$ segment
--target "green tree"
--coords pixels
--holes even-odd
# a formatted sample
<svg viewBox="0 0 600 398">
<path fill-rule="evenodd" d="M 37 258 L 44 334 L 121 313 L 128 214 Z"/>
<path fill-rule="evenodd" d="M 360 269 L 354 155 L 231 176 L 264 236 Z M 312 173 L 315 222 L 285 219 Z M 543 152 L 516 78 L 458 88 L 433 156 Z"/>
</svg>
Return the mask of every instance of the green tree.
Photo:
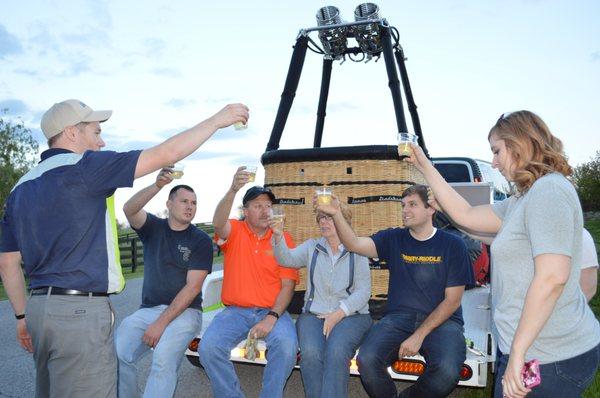
<svg viewBox="0 0 600 398">
<path fill-rule="evenodd" d="M 581 202 L 584 211 L 600 211 L 600 151 L 597 151 L 595 157 L 588 162 L 580 165 L 575 168 L 573 176 Z"/>
<path fill-rule="evenodd" d="M 22 120 L 13 121 L 0 117 L 0 218 L 4 213 L 4 204 L 12 188 L 16 183 L 35 163 L 35 158 L 38 153 L 39 145 L 33 138 L 30 130 L 24 126 Z M 3 110 L 1 113 L 6 114 L 8 110 Z"/>
</svg>

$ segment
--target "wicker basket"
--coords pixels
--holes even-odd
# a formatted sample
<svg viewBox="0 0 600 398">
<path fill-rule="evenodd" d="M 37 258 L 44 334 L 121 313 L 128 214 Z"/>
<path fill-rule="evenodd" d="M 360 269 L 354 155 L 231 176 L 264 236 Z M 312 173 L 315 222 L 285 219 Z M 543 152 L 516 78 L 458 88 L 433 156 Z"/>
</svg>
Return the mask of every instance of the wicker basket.
<svg viewBox="0 0 600 398">
<path fill-rule="evenodd" d="M 414 166 L 399 160 L 396 146 L 364 146 L 358 147 L 316 148 L 310 149 L 269 151 L 263 155 L 262 160 L 265 170 L 265 186 L 272 190 L 285 210 L 286 218 L 286 229 L 297 243 L 320 236 L 311 201 L 317 187 L 329 185 L 337 197 L 349 206 L 353 213 L 352 227 L 359 236 L 368 236 L 379 230 L 391 227 L 402 226 L 400 196 L 407 187 L 416 183 L 424 183 L 424 178 Z M 372 297 L 387 293 L 389 276 L 387 270 L 372 268 Z M 305 267 L 301 272 L 301 282 L 296 286 L 296 290 L 305 290 Z"/>
</svg>

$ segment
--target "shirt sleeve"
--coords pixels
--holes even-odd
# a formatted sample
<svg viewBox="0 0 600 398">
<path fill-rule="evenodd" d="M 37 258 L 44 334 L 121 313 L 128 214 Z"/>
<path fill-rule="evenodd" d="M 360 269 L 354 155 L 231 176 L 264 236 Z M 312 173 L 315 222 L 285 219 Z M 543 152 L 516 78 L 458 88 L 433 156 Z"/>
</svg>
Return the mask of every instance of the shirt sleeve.
<svg viewBox="0 0 600 398">
<path fill-rule="evenodd" d="M 313 245 L 310 239 L 304 242 L 297 247 L 293 249 L 288 248 L 286 240 L 282 238 L 279 242 L 275 242 L 275 238 L 271 237 L 271 243 L 276 260 L 282 266 L 290 268 L 301 268 L 307 266 L 309 259 L 309 254 Z"/>
<path fill-rule="evenodd" d="M 450 260 L 448 263 L 449 268 L 447 276 L 446 287 L 463 286 L 474 286 L 475 284 L 472 267 L 467 248 L 462 239 L 452 234 L 452 243 L 449 250 Z"/>
<path fill-rule="evenodd" d="M 140 150 L 126 152 L 102 151 L 86 151 L 77 165 L 82 171 L 82 177 L 90 191 L 96 193 L 109 193 L 120 187 L 132 187 L 135 176 L 135 171 L 141 151 Z"/>
<path fill-rule="evenodd" d="M 4 209 L 4 215 L 0 221 L 0 252 L 11 252 L 20 251 L 19 247 L 10 223 L 9 208 L 9 199 Z"/>
<path fill-rule="evenodd" d="M 377 253 L 379 259 L 385 260 L 387 261 L 390 257 L 389 253 L 390 241 L 390 237 L 392 233 L 393 229 L 389 227 L 389 229 L 379 231 L 371 236 L 371 238 L 375 244 Z"/>
<path fill-rule="evenodd" d="M 213 248 L 212 241 L 208 235 L 204 234 L 198 234 L 197 237 L 198 241 L 192 253 L 190 260 L 190 264 L 188 269 L 193 270 L 207 270 L 209 273 L 212 272 L 213 256 Z"/>
<path fill-rule="evenodd" d="M 237 220 L 233 219 L 229 219 L 230 225 L 230 232 L 228 238 L 224 242 L 219 245 L 223 253 L 226 253 L 228 249 L 228 242 L 231 241 L 235 240 L 237 234 L 240 227 L 242 221 Z M 218 243 L 222 240 L 221 239 L 215 232 L 214 239 L 215 243 L 220 244 Z"/>
<path fill-rule="evenodd" d="M 297 284 L 299 281 L 299 274 L 297 269 L 290 268 L 284 267 L 280 265 L 280 269 L 279 273 L 281 279 L 289 279 L 294 280 Z M 296 246 L 291 237 L 287 232 L 284 232 L 284 236 L 286 243 L 289 248 L 295 248 Z"/>
<path fill-rule="evenodd" d="M 575 216 L 577 211 L 574 207 L 573 198 L 567 193 L 565 189 L 552 180 L 544 179 L 537 182 L 530 188 L 525 209 L 525 225 L 531 245 L 532 253 L 534 258 L 542 254 L 558 254 L 573 257 L 574 233 L 581 233 L 581 230 L 575 231 Z"/>
<path fill-rule="evenodd" d="M 146 219 L 143 225 L 138 229 L 131 227 L 138 235 L 143 243 L 152 236 L 152 232 L 155 230 L 156 226 L 160 219 L 153 214 L 147 213 L 146 215 Z"/>
</svg>

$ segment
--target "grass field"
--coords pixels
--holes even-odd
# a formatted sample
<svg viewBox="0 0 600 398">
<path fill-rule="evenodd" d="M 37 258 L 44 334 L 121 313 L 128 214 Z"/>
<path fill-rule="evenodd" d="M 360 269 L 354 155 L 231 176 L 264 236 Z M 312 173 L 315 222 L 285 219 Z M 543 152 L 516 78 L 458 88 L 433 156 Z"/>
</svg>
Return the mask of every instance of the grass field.
<svg viewBox="0 0 600 398">
<path fill-rule="evenodd" d="M 490 374 L 488 378 L 488 387 L 485 389 L 463 388 L 465 387 L 459 388 L 458 396 L 462 398 L 486 398 L 491 396 L 492 375 Z M 597 372 L 593 383 L 583 395 L 584 398 L 589 398 L 600 397 L 600 371 Z M 600 221 L 596 220 L 597 221 L 588 221 L 585 225 L 592 235 L 597 245 L 597 249 L 600 248 Z M 590 306 L 597 318 L 600 319 L 600 292 L 590 301 Z M 125 268 L 124 273 L 125 279 L 131 279 L 138 278 L 143 276 L 143 265 L 137 268 L 135 273 L 131 272 L 130 268 Z M 0 300 L 5 300 L 6 296 L 2 284 L 0 284 Z M 215 262 L 222 262 L 222 255 L 214 259 Z"/>
</svg>

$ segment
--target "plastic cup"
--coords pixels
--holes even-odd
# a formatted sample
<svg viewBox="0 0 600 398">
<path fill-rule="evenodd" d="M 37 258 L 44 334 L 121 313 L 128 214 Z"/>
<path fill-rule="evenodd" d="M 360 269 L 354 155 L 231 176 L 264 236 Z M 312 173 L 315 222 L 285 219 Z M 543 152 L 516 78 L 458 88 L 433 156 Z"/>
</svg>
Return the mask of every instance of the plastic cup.
<svg viewBox="0 0 600 398">
<path fill-rule="evenodd" d="M 172 168 L 171 166 L 171 177 L 174 179 L 181 179 L 184 173 L 184 165 L 180 163 L 176 163 Z"/>
<path fill-rule="evenodd" d="M 245 167 L 245 171 L 249 173 L 249 177 L 248 182 L 254 182 L 256 178 L 257 166 L 248 165 L 246 166 Z"/>
<path fill-rule="evenodd" d="M 240 130 L 247 129 L 248 127 L 248 125 L 243 123 L 244 122 L 238 122 L 234 123 L 234 129 L 236 130 Z"/>
<path fill-rule="evenodd" d="M 285 215 L 284 210 L 282 206 L 272 206 L 271 211 L 271 216 L 274 220 L 278 229 L 282 229 L 283 227 L 284 219 Z"/>
<path fill-rule="evenodd" d="M 332 192 L 331 188 L 327 187 L 324 187 L 316 189 L 317 201 L 318 205 L 327 205 L 331 203 L 332 197 Z"/>
<path fill-rule="evenodd" d="M 398 152 L 400 156 L 409 156 L 413 153 L 410 144 L 417 144 L 417 136 L 413 134 L 407 133 L 398 133 Z"/>
</svg>

